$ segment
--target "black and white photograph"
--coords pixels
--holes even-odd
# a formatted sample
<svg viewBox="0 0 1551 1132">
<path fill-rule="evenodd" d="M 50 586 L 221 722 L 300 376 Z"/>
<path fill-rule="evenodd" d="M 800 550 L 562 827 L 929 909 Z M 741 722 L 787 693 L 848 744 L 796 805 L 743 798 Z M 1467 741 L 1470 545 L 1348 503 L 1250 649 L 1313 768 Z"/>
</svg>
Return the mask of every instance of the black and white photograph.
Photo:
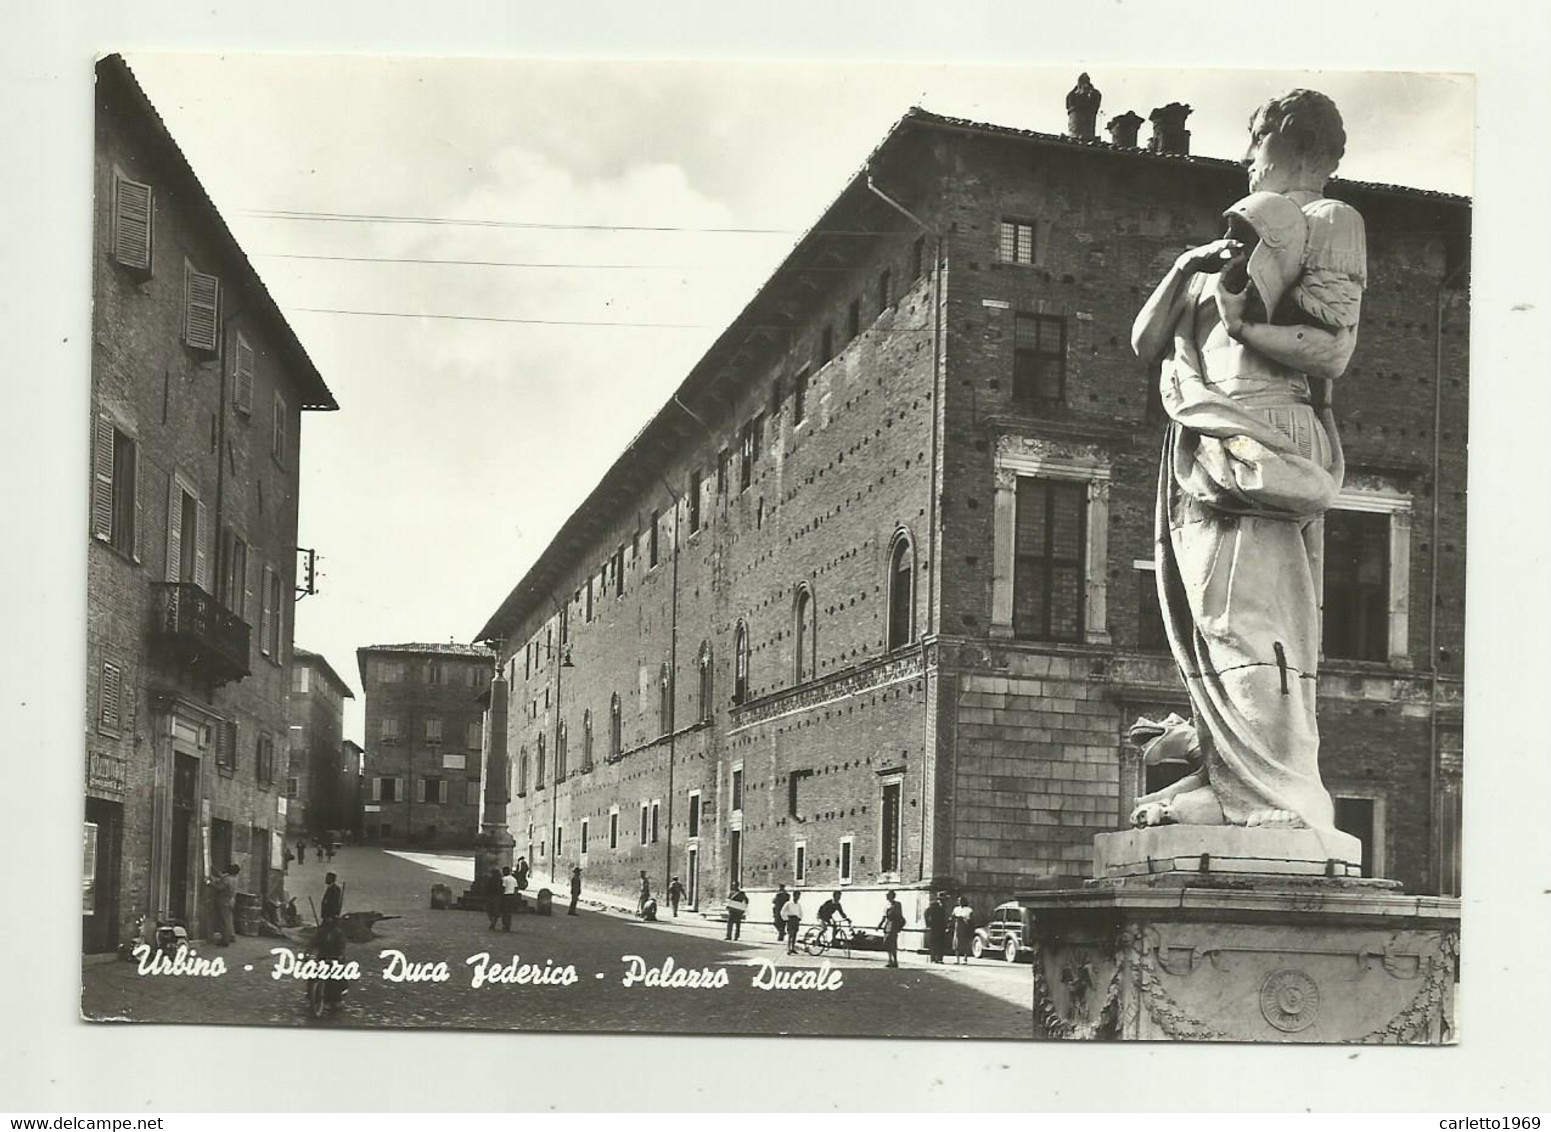
<svg viewBox="0 0 1551 1132">
<path fill-rule="evenodd" d="M 837 1036 L 1436 1044 L 1457 1040 L 1473 88 L 1468 75 L 813 67 L 130 55 L 97 63 L 83 1013 L 111 1021 Z"/>
<path fill-rule="evenodd" d="M 1548 413 L 1543 138 L 1551 97 L 1530 58 L 1550 29 L 1493 0 L 1470 12 L 1311 0 L 1299 8 L 1012 5 L 530 6 L 144 7 L 76 0 L 18 19 L 0 54 L 16 174 L 0 179 L 0 209 L 15 219 L 0 369 L 14 380 L 1 448 L 12 475 L 4 724 L 17 767 L 6 833 L 13 929 L 0 964 L 0 1006 L 14 1020 L 0 1082 L 15 1127 L 165 1132 L 171 1114 L 333 1113 L 417 1128 L 431 1112 L 818 1113 L 1024 1111 L 1156 1114 L 1426 1112 L 1426 1127 L 1532 1132 L 1547 1095 L 1532 1035 L 1544 1015 L 1548 769 L 1539 750 L 1548 539 L 1538 434 Z"/>
</svg>

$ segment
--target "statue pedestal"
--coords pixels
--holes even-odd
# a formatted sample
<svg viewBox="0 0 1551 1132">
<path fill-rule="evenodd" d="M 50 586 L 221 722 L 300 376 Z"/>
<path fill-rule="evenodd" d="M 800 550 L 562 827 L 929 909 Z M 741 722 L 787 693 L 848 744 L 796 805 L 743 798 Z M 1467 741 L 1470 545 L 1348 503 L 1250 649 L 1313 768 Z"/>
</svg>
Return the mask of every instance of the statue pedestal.
<svg viewBox="0 0 1551 1132">
<path fill-rule="evenodd" d="M 1459 901 L 1449 898 L 1403 895 L 1397 882 L 1346 875 L 1346 850 L 1318 861 L 1303 838 L 1315 836 L 1307 830 L 1167 826 L 1096 837 L 1096 879 L 1079 889 L 1021 893 L 1018 900 L 1033 913 L 1033 1032 L 1040 1039 L 1191 1040 L 1270 1042 L 1443 1044 L 1454 1041 L 1454 1007 L 1459 931 Z M 1327 835 L 1321 851 L 1329 854 L 1335 844 Z"/>
<path fill-rule="evenodd" d="M 515 840 L 503 825 L 493 827 L 487 824 L 476 839 L 474 861 L 474 879 L 460 897 L 456 905 L 459 910 L 484 911 L 485 903 L 484 882 L 492 869 L 499 872 L 501 868 L 511 866 L 514 860 Z"/>
</svg>

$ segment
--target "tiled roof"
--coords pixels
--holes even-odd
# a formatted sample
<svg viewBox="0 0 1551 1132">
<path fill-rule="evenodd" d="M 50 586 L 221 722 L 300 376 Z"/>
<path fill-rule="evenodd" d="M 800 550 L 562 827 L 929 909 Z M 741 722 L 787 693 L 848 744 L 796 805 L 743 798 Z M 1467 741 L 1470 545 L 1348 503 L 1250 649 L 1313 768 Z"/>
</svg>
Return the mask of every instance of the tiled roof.
<svg viewBox="0 0 1551 1132">
<path fill-rule="evenodd" d="M 455 642 L 437 643 L 412 643 L 368 645 L 357 649 L 358 654 L 371 653 L 391 653 L 425 655 L 447 655 L 480 658 L 494 660 L 494 652 L 483 646 Z"/>
<path fill-rule="evenodd" d="M 354 692 L 346 682 L 322 655 L 293 644 L 292 651 L 293 659 L 306 661 L 325 672 L 341 690 L 343 697 L 348 698 L 354 698 Z"/>
</svg>

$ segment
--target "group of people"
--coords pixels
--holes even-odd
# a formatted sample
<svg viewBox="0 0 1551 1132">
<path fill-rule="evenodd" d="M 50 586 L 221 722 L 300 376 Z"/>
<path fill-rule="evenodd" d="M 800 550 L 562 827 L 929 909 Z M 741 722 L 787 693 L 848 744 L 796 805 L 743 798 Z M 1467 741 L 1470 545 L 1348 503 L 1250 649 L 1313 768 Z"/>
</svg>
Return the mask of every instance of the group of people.
<svg viewBox="0 0 1551 1132">
<path fill-rule="evenodd" d="M 494 930 L 499 922 L 503 930 L 510 931 L 513 912 L 523 908 L 522 892 L 526 890 L 531 870 L 525 856 L 519 856 L 515 865 L 490 870 L 484 880 L 485 906 L 490 930 Z M 582 869 L 577 865 L 571 871 L 569 882 L 570 900 L 567 915 L 575 916 L 582 889 Z"/>
<path fill-rule="evenodd" d="M 931 963 L 943 964 L 945 953 L 951 948 L 958 964 L 967 964 L 970 960 L 974 934 L 974 920 L 973 911 L 968 896 L 960 895 L 955 906 L 949 892 L 941 891 L 923 914 L 924 932 Z"/>
<path fill-rule="evenodd" d="M 290 845 L 285 846 L 284 856 L 287 866 L 294 859 L 299 864 L 305 864 L 309 847 L 314 849 L 317 860 L 333 861 L 339 845 L 330 835 L 318 838 L 310 847 L 307 838 L 298 838 L 295 843 L 294 852 Z"/>
<path fill-rule="evenodd" d="M 788 890 L 785 884 L 780 884 L 772 899 L 772 917 L 778 943 L 785 941 L 787 954 L 796 954 L 799 931 L 805 915 L 801 889 Z M 887 906 L 877 928 L 883 932 L 889 967 L 898 967 L 898 938 L 906 923 L 905 915 L 893 889 L 886 892 Z M 842 907 L 842 892 L 836 889 L 817 909 L 818 922 L 832 936 L 839 925 L 851 926 L 852 920 Z M 748 900 L 739 887 L 732 900 Z M 730 933 L 729 938 L 738 938 Z"/>
<path fill-rule="evenodd" d="M 235 901 L 237 893 L 237 879 L 241 871 L 240 866 L 232 862 L 206 880 L 210 891 L 216 920 L 214 934 L 219 937 L 213 941 L 218 946 L 228 946 L 235 940 Z M 321 922 L 326 924 L 343 916 L 343 890 L 335 873 L 331 871 L 326 873 L 320 915 Z"/>
</svg>

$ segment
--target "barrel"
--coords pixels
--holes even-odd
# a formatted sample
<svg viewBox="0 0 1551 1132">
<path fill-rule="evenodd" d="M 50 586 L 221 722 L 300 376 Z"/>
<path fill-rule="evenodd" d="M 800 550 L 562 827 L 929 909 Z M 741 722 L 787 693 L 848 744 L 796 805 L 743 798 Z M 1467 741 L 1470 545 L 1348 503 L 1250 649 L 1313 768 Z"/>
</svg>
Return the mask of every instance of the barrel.
<svg viewBox="0 0 1551 1132">
<path fill-rule="evenodd" d="M 239 935 L 257 935 L 261 918 L 261 897 L 255 893 L 238 893 L 235 895 L 234 910 L 235 929 Z"/>
</svg>

